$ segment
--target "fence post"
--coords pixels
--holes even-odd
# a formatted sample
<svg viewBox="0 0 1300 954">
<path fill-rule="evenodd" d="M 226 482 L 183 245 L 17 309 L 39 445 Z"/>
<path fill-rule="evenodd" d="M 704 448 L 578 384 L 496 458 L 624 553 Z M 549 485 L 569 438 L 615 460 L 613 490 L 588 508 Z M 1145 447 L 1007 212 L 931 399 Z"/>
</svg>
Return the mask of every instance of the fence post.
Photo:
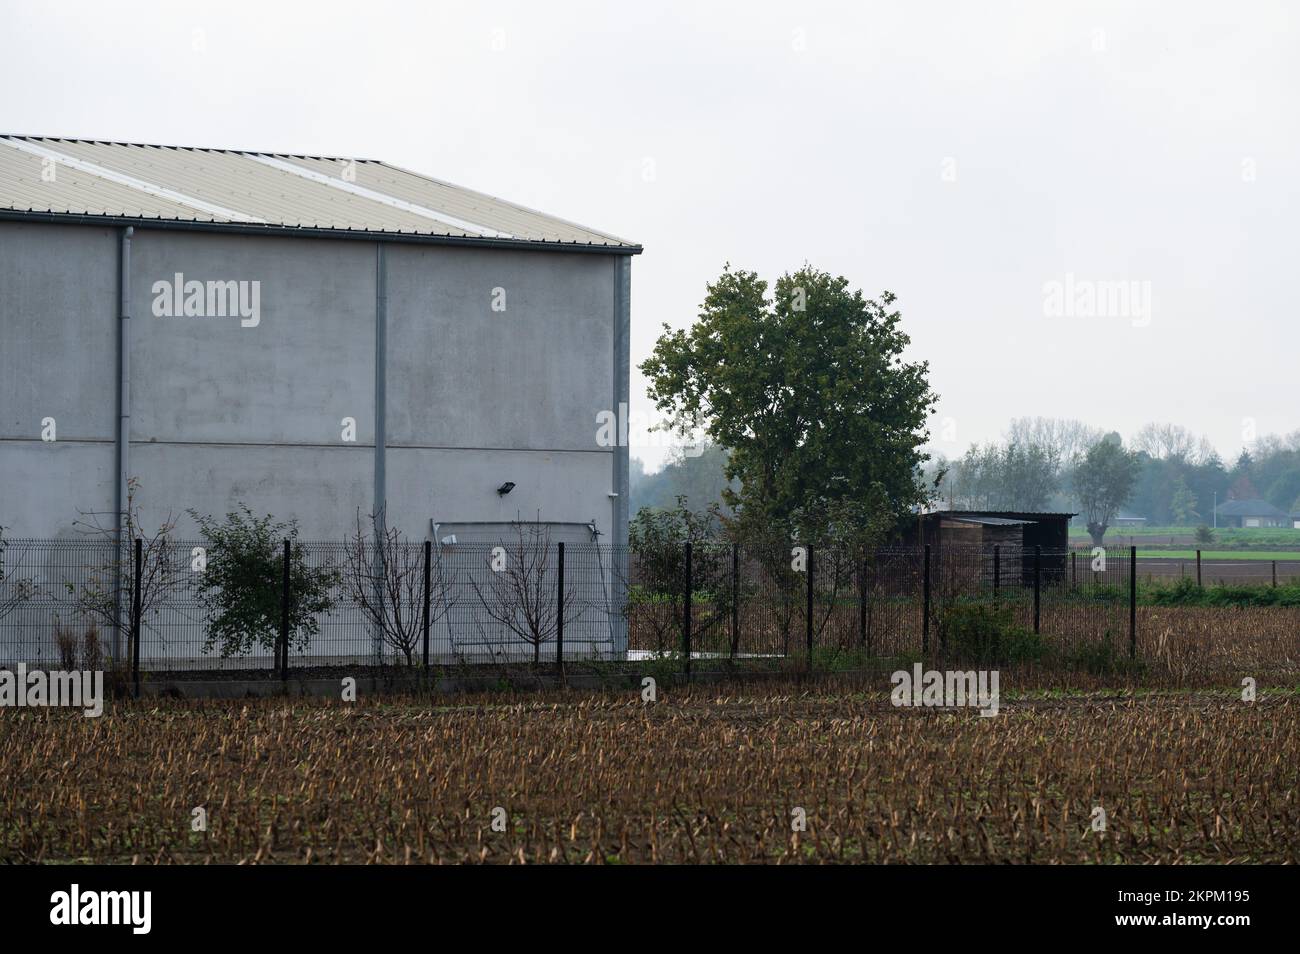
<svg viewBox="0 0 1300 954">
<path fill-rule="evenodd" d="M 1040 633 L 1041 582 L 1041 546 L 1035 545 L 1033 575 L 1034 599 L 1034 634 Z"/>
<path fill-rule="evenodd" d="M 1129 600 L 1130 618 L 1129 622 L 1130 636 L 1130 659 L 1136 659 L 1136 546 L 1130 546 Z"/>
<path fill-rule="evenodd" d="M 994 545 L 993 552 L 993 597 L 995 605 L 998 603 L 1000 587 L 1000 545 Z"/>
<path fill-rule="evenodd" d="M 281 682 L 287 682 L 289 649 L 290 589 L 291 557 L 291 544 L 289 539 L 285 539 L 283 543 L 283 560 L 281 606 L 281 630 L 280 634 L 281 652 Z"/>
<path fill-rule="evenodd" d="M 134 542 L 134 586 L 132 604 L 132 672 L 135 699 L 140 697 L 140 653 L 142 602 L 142 574 L 143 562 L 142 539 L 137 537 Z"/>
<path fill-rule="evenodd" d="M 1073 551 L 1071 553 L 1071 579 L 1072 589 L 1077 588 L 1077 552 Z"/>
<path fill-rule="evenodd" d="M 1196 551 L 1196 578 L 1198 587 L 1202 587 L 1202 551 L 1198 548 Z"/>
<path fill-rule="evenodd" d="M 930 584 L 931 562 L 931 546 L 927 543 L 924 547 L 923 572 L 923 610 L 922 651 L 926 655 L 929 651 L 929 642 L 931 599 Z"/>
<path fill-rule="evenodd" d="M 562 681 L 563 675 L 563 642 L 564 620 L 564 581 L 565 547 L 564 541 L 559 541 L 557 545 L 558 556 L 557 569 L 557 583 L 556 662 Z"/>
<path fill-rule="evenodd" d="M 1277 586 L 1277 561 L 1273 559 L 1272 564 L 1272 585 L 1275 589 Z"/>
<path fill-rule="evenodd" d="M 860 561 L 859 572 L 859 643 L 864 650 L 868 650 L 867 609 L 867 564 L 865 559 Z"/>
<path fill-rule="evenodd" d="M 734 657 L 738 651 L 739 643 L 739 616 L 738 612 L 739 592 L 739 577 L 738 544 L 733 543 L 731 548 L 732 564 L 732 594 L 731 617 L 731 656 Z"/>
<path fill-rule="evenodd" d="M 429 666 L 430 605 L 431 599 L 431 566 L 432 542 L 427 539 L 424 543 L 422 626 L 423 666 L 427 677 Z"/>
<path fill-rule="evenodd" d="M 813 628 L 814 596 L 814 550 L 810 543 L 807 548 L 806 581 L 806 637 L 807 667 L 810 675 L 813 669 L 813 645 L 814 635 Z"/>
<path fill-rule="evenodd" d="M 683 650 L 684 670 L 686 681 L 690 682 L 691 668 L 691 637 L 692 591 L 693 587 L 692 574 L 692 543 L 688 540 L 685 545 L 685 577 L 683 635 Z"/>
</svg>

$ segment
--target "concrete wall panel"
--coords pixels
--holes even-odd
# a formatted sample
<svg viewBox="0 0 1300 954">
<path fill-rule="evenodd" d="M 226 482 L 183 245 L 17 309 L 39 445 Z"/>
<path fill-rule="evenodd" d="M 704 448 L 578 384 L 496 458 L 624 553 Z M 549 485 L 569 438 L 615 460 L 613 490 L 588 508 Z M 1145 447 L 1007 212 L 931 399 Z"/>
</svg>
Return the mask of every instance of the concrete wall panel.
<svg viewBox="0 0 1300 954">
<path fill-rule="evenodd" d="M 16 438 L 39 440 L 42 418 L 54 417 L 59 437 L 70 440 L 112 440 L 116 428 L 117 230 L 18 223 L 0 223 L 0 440 Z"/>
<path fill-rule="evenodd" d="M 101 526 L 112 528 L 116 477 L 113 445 L 109 443 L 91 443 L 60 441 L 52 443 L 0 441 L 0 523 L 8 539 L 20 537 L 77 537 L 75 522 L 89 524 L 97 520 Z"/>
<path fill-rule="evenodd" d="M 374 443 L 375 253 L 374 244 L 137 230 L 133 243 L 132 440 L 304 443 L 339 443 L 342 417 L 356 419 L 358 443 Z M 155 317 L 155 281 L 174 282 L 177 272 L 186 280 L 260 282 L 260 322 L 254 327 L 243 327 L 238 317 Z"/>
<path fill-rule="evenodd" d="M 596 412 L 611 408 L 612 378 L 614 264 L 604 256 L 395 245 L 389 252 L 388 445 L 589 450 L 596 448 Z M 494 289 L 504 295 L 505 311 L 493 311 Z"/>
<path fill-rule="evenodd" d="M 432 450 L 390 447 L 388 452 L 389 494 L 388 524 L 416 540 L 431 539 L 430 518 L 446 523 L 487 521 L 505 523 L 518 519 L 534 520 L 540 511 L 542 521 L 557 523 L 584 523 L 594 518 L 603 535 L 601 543 L 609 543 L 610 453 Z M 495 490 L 508 480 L 517 485 L 509 495 L 499 496 Z"/>
<path fill-rule="evenodd" d="M 280 520 L 297 519 L 301 538 L 313 540 L 341 540 L 354 525 L 358 508 L 366 515 L 371 510 L 372 449 L 357 447 L 340 448 L 244 446 L 234 450 L 217 445 L 170 445 L 132 444 L 133 469 L 142 475 L 140 494 L 142 525 L 156 529 L 170 514 L 177 519 L 177 536 L 193 538 L 199 534 L 196 525 L 184 512 L 190 508 L 220 517 L 244 502 L 258 517 L 269 513 Z"/>
</svg>

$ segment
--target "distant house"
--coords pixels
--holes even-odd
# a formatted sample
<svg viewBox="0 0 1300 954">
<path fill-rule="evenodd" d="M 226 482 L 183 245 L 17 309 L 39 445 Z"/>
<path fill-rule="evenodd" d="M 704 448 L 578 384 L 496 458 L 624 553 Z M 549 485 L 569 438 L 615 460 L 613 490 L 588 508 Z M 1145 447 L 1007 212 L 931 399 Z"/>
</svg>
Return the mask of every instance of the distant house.
<svg viewBox="0 0 1300 954">
<path fill-rule="evenodd" d="M 1248 500 L 1231 500 L 1217 507 L 1217 525 L 1223 527 L 1260 528 L 1287 528 L 1295 525 L 1292 516 L 1264 500 L 1252 499 Z"/>
<path fill-rule="evenodd" d="M 1141 516 L 1121 514 L 1114 518 L 1112 525 L 1117 528 L 1122 527 L 1144 527 L 1147 523 L 1147 518 Z"/>
</svg>

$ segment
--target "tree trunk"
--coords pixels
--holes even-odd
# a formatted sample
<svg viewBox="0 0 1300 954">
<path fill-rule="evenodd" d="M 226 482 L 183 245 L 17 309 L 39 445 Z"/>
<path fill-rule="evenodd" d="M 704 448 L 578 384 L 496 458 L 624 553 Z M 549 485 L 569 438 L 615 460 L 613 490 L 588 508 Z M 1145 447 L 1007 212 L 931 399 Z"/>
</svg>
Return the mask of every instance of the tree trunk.
<svg viewBox="0 0 1300 954">
<path fill-rule="evenodd" d="M 1093 545 L 1099 547 L 1103 546 L 1103 541 L 1104 535 L 1109 525 L 1102 523 L 1088 522 L 1087 529 L 1092 541 Z"/>
</svg>

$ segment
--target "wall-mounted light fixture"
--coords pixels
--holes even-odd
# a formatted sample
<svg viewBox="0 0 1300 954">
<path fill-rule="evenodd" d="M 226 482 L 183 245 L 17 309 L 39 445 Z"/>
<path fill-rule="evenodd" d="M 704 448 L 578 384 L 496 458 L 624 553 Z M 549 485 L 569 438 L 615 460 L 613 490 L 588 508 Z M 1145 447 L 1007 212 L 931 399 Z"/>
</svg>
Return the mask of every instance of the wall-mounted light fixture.
<svg viewBox="0 0 1300 954">
<path fill-rule="evenodd" d="M 501 496 L 507 495 L 515 488 L 516 484 L 511 481 L 507 481 L 497 488 L 496 492 Z"/>
</svg>

